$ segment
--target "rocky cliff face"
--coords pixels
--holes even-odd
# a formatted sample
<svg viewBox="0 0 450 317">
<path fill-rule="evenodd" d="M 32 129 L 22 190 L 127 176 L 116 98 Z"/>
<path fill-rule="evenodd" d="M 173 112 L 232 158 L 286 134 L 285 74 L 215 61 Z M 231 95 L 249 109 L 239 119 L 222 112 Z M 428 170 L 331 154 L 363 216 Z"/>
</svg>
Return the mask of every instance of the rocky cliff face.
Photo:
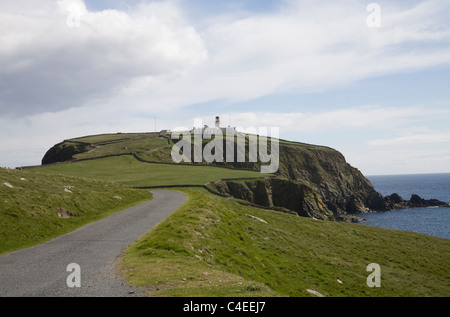
<svg viewBox="0 0 450 317">
<path fill-rule="evenodd" d="M 89 149 L 89 145 L 78 142 L 73 142 L 65 141 L 55 145 L 47 151 L 42 160 L 42 165 L 50 164 L 60 162 L 64 162 L 73 160 L 73 155 L 85 152 Z"/>
<path fill-rule="evenodd" d="M 376 192 L 373 186 L 367 178 L 365 178 L 361 172 L 347 163 L 343 155 L 336 150 L 324 147 L 308 146 L 286 146 L 280 145 L 280 175 L 287 177 L 291 180 L 307 182 L 313 187 L 322 198 L 328 208 L 335 214 L 340 214 L 346 212 L 366 212 L 374 210 L 386 210 L 387 206 L 382 195 Z"/>
<path fill-rule="evenodd" d="M 300 216 L 313 217 L 319 219 L 339 219 L 348 213 L 363 213 L 373 211 L 383 211 L 389 208 L 383 196 L 376 191 L 368 179 L 363 176 L 361 172 L 347 163 L 343 155 L 337 151 L 330 148 L 289 142 L 280 142 L 280 167 L 276 177 L 257 181 L 251 180 L 226 180 L 209 185 L 216 191 L 266 207 L 282 207 L 295 212 Z"/>
<path fill-rule="evenodd" d="M 251 180 L 220 181 L 209 185 L 210 188 L 220 193 L 230 195 L 235 198 L 244 200 L 263 207 L 280 207 L 280 211 L 297 214 L 304 217 L 309 217 L 324 220 L 334 219 L 334 215 L 328 208 L 318 193 L 310 186 L 304 183 L 278 178 L 263 178 L 265 179 Z"/>
</svg>

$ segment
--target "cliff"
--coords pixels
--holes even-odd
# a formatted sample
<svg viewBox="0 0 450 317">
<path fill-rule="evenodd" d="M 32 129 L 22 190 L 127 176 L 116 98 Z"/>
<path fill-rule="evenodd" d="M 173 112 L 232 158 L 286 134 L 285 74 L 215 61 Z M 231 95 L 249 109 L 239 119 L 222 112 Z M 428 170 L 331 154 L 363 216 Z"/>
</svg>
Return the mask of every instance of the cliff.
<svg viewBox="0 0 450 317">
<path fill-rule="evenodd" d="M 277 178 L 264 178 L 266 179 L 228 181 L 226 180 L 216 182 L 208 185 L 208 187 L 219 193 L 233 196 L 235 198 L 243 200 L 259 206 L 274 208 L 279 207 L 278 210 L 289 213 L 298 214 L 299 216 L 308 217 L 324 220 L 334 219 L 334 215 L 324 203 L 321 196 L 310 185 L 300 182 Z"/>
<path fill-rule="evenodd" d="M 42 165 L 50 164 L 60 162 L 64 162 L 74 160 L 74 155 L 86 152 L 90 149 L 89 145 L 79 142 L 68 141 L 64 141 L 55 145 L 47 151 L 42 160 Z"/>
<path fill-rule="evenodd" d="M 213 190 L 266 207 L 281 207 L 293 211 L 301 216 L 322 219 L 343 219 L 347 213 L 364 213 L 372 211 L 383 211 L 388 210 L 388 205 L 383 196 L 376 191 L 370 182 L 360 171 L 348 164 L 341 153 L 331 148 L 292 142 L 282 141 L 280 145 L 280 167 L 275 177 L 262 179 L 257 181 L 251 180 L 223 180 L 209 185 Z"/>
<path fill-rule="evenodd" d="M 374 187 L 366 177 L 357 169 L 348 164 L 344 156 L 339 152 L 331 148 L 308 145 L 298 144 L 280 144 L 280 175 L 288 178 L 289 180 L 307 182 L 317 192 L 324 202 L 328 209 L 336 215 L 342 214 L 347 212 L 351 213 L 387 210 L 387 205 L 382 195 L 375 191 Z"/>
</svg>

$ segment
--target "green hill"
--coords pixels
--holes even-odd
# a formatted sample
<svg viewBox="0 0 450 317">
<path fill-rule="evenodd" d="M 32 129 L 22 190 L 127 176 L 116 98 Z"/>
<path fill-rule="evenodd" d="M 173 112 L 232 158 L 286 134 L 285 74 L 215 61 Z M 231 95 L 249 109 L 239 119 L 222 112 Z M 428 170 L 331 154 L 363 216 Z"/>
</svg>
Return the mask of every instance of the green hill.
<svg viewBox="0 0 450 317">
<path fill-rule="evenodd" d="M 279 140 L 279 170 L 271 177 L 257 172 L 263 164 L 259 161 L 252 163 L 248 158 L 248 138 L 246 142 L 247 149 L 245 162 L 208 163 L 204 161 L 200 163 L 180 165 L 173 164 L 171 152 L 175 140 L 170 139 L 168 133 L 118 133 L 83 137 L 64 141 L 51 148 L 43 158 L 44 167 L 41 171 L 71 175 L 80 175 L 109 180 L 115 180 L 135 187 L 175 185 L 207 185 L 213 191 L 247 201 L 268 208 L 282 208 L 296 213 L 301 216 L 312 217 L 319 219 L 344 219 L 347 213 L 364 212 L 387 209 L 385 200 L 373 187 L 360 171 L 348 164 L 342 154 L 332 148 L 282 140 Z M 71 164 L 52 165 L 59 162 L 71 162 Z M 227 150 L 224 144 L 224 157 Z M 247 181 L 248 177 L 257 180 Z"/>
</svg>

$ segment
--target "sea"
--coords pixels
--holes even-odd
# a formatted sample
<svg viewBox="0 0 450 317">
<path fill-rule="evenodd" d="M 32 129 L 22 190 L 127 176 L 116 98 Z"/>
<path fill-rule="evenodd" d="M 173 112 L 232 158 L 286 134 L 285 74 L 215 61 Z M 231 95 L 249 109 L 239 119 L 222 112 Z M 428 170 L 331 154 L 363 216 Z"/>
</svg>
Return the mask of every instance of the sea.
<svg viewBox="0 0 450 317">
<path fill-rule="evenodd" d="M 450 239 L 450 208 L 414 208 L 412 209 L 406 209 L 364 214 L 355 215 L 368 221 L 359 224 L 390 229 L 409 231 L 447 239 Z M 412 194 L 416 194 L 425 199 L 436 199 L 450 203 L 450 173 L 445 174 L 426 174 L 404 175 L 372 176 L 366 176 L 372 183 L 377 191 L 385 196 L 397 193 L 406 200 L 410 199 Z"/>
</svg>

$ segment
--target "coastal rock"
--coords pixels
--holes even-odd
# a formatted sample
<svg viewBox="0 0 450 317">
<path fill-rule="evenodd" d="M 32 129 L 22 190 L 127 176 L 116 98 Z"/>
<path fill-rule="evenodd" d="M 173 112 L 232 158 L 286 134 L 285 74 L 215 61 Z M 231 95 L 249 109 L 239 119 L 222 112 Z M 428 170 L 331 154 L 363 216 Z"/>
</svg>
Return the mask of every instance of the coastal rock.
<svg viewBox="0 0 450 317">
<path fill-rule="evenodd" d="M 415 194 L 414 194 L 411 196 L 410 203 L 414 205 L 421 206 L 426 204 L 424 199 L 419 196 Z"/>
<path fill-rule="evenodd" d="M 386 201 L 387 203 L 400 204 L 404 202 L 404 199 L 396 193 L 395 193 L 391 195 L 386 197 Z"/>
<path fill-rule="evenodd" d="M 450 204 L 436 199 L 431 199 L 427 200 L 423 198 L 416 194 L 413 194 L 409 200 L 405 200 L 397 194 L 393 194 L 385 197 L 385 200 L 389 209 L 389 210 L 398 209 L 416 208 L 439 207 L 450 207 Z"/>
<path fill-rule="evenodd" d="M 371 211 L 384 211 L 388 210 L 388 207 L 384 198 L 381 194 L 374 190 L 369 193 L 369 194 L 367 202 L 367 206 L 369 207 Z"/>
</svg>

